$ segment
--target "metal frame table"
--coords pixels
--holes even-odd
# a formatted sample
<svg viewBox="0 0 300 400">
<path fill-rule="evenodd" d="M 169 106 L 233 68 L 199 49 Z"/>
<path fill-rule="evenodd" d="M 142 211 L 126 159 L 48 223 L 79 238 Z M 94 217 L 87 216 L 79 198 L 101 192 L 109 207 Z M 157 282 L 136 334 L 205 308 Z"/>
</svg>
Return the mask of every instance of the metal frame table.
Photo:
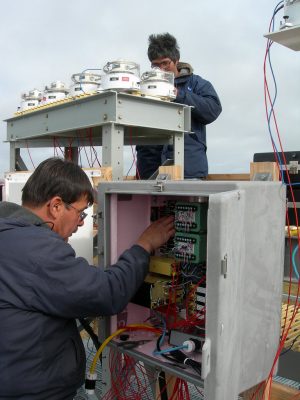
<svg viewBox="0 0 300 400">
<path fill-rule="evenodd" d="M 45 106 L 40 106 L 35 109 L 20 113 L 6 120 L 7 124 L 7 140 L 10 144 L 10 170 L 12 171 L 26 167 L 20 156 L 20 149 L 28 147 L 52 147 L 54 139 L 58 137 L 60 146 L 76 148 L 83 146 L 90 146 L 92 137 L 93 145 L 102 146 L 102 161 L 104 167 L 112 166 L 112 180 L 123 180 L 123 145 L 174 143 L 174 164 L 183 166 L 184 160 L 184 132 L 190 132 L 191 126 L 191 108 L 185 105 L 124 93 L 120 93 L 113 91 L 108 91 L 82 97 L 70 98 Z M 88 130 L 90 137 L 82 134 Z"/>
</svg>

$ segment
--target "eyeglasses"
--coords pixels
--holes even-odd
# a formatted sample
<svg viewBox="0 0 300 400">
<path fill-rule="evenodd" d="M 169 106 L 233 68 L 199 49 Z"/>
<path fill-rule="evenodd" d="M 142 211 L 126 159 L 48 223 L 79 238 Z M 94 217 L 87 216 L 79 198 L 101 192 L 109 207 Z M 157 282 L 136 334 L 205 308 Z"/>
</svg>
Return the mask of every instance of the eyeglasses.
<svg viewBox="0 0 300 400">
<path fill-rule="evenodd" d="M 156 62 L 152 62 L 151 65 L 152 68 L 159 68 L 161 69 L 168 68 L 172 61 L 171 59 L 164 59 L 164 60 Z"/>
<path fill-rule="evenodd" d="M 77 209 L 77 208 L 72 205 L 68 203 L 64 202 L 64 203 L 67 207 L 71 207 L 72 208 L 76 211 L 77 211 L 78 214 L 81 221 L 82 221 L 86 218 L 88 214 L 84 211 L 81 211 Z"/>
</svg>

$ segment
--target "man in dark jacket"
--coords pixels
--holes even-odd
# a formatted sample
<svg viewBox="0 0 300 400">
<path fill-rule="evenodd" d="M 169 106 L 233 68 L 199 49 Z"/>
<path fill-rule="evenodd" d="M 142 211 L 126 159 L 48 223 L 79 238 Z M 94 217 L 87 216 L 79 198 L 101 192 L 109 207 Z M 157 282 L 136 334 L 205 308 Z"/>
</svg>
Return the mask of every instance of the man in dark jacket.
<svg viewBox="0 0 300 400">
<path fill-rule="evenodd" d="M 148 270 L 150 252 L 164 243 L 174 234 L 172 217 L 160 219 L 149 226 L 132 247 L 124 252 L 115 264 L 105 270 L 89 265 L 85 259 L 76 256 L 74 250 L 67 242 L 69 237 L 83 224 L 86 216 L 85 209 L 93 203 L 93 189 L 85 173 L 76 164 L 53 157 L 41 163 L 28 180 L 23 189 L 22 198 L 23 207 L 13 203 L 4 202 L 0 203 L 0 311 L 1 329 L 0 352 L 0 399 L 37 400 L 69 400 L 73 398 L 77 389 L 84 382 L 85 357 L 83 345 L 77 329 L 75 318 L 100 315 L 107 316 L 121 312 L 142 283 Z"/>
<path fill-rule="evenodd" d="M 191 134 L 186 134 L 184 140 L 184 178 L 189 179 L 206 177 L 208 173 L 208 166 L 206 152 L 207 148 L 206 143 L 206 125 L 216 120 L 222 110 L 221 104 L 217 94 L 211 83 L 194 74 L 191 66 L 186 63 L 179 62 L 180 56 L 179 48 L 176 39 L 168 33 L 164 34 L 152 35 L 149 36 L 148 56 L 152 67 L 156 67 L 174 73 L 177 94 L 175 102 L 188 105 L 193 107 L 191 113 Z M 173 159 L 173 146 L 167 145 L 163 146 L 159 145 L 151 146 L 137 146 L 137 175 L 142 179 L 148 179 L 167 158 Z"/>
</svg>

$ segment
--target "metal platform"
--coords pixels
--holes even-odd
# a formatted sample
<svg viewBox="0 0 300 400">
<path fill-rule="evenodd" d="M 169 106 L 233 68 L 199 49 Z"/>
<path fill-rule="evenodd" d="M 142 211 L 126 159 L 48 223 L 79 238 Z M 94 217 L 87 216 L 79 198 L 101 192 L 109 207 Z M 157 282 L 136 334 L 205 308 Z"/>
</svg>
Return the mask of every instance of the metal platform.
<svg viewBox="0 0 300 400">
<path fill-rule="evenodd" d="M 76 98 L 72 101 L 69 99 L 57 102 L 53 105 L 38 107 L 31 112 L 19 113 L 13 117 L 6 120 L 7 124 L 7 140 L 10 144 L 10 171 L 16 170 L 16 162 L 20 148 L 33 147 L 52 147 L 55 138 L 59 138 L 60 147 L 73 147 L 90 146 L 92 141 L 92 146 L 102 146 L 103 167 L 112 166 L 112 180 L 123 180 L 123 145 L 158 144 L 174 143 L 174 163 L 183 167 L 184 157 L 184 132 L 190 132 L 191 126 L 190 116 L 191 108 L 185 105 L 112 91 L 108 91 L 88 96 Z"/>
</svg>

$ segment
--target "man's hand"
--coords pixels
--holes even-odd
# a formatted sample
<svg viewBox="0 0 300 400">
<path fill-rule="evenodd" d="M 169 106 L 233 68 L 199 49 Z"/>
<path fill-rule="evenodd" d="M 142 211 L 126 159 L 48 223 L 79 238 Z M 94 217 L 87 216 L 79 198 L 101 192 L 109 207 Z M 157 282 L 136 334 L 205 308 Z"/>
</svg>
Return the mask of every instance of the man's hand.
<svg viewBox="0 0 300 400">
<path fill-rule="evenodd" d="M 161 246 L 169 240 L 175 234 L 174 223 L 174 216 L 170 216 L 166 217 L 163 217 L 154 222 L 146 228 L 146 230 L 142 233 L 137 242 L 137 244 L 144 248 L 148 252 L 150 253 Z"/>
</svg>

